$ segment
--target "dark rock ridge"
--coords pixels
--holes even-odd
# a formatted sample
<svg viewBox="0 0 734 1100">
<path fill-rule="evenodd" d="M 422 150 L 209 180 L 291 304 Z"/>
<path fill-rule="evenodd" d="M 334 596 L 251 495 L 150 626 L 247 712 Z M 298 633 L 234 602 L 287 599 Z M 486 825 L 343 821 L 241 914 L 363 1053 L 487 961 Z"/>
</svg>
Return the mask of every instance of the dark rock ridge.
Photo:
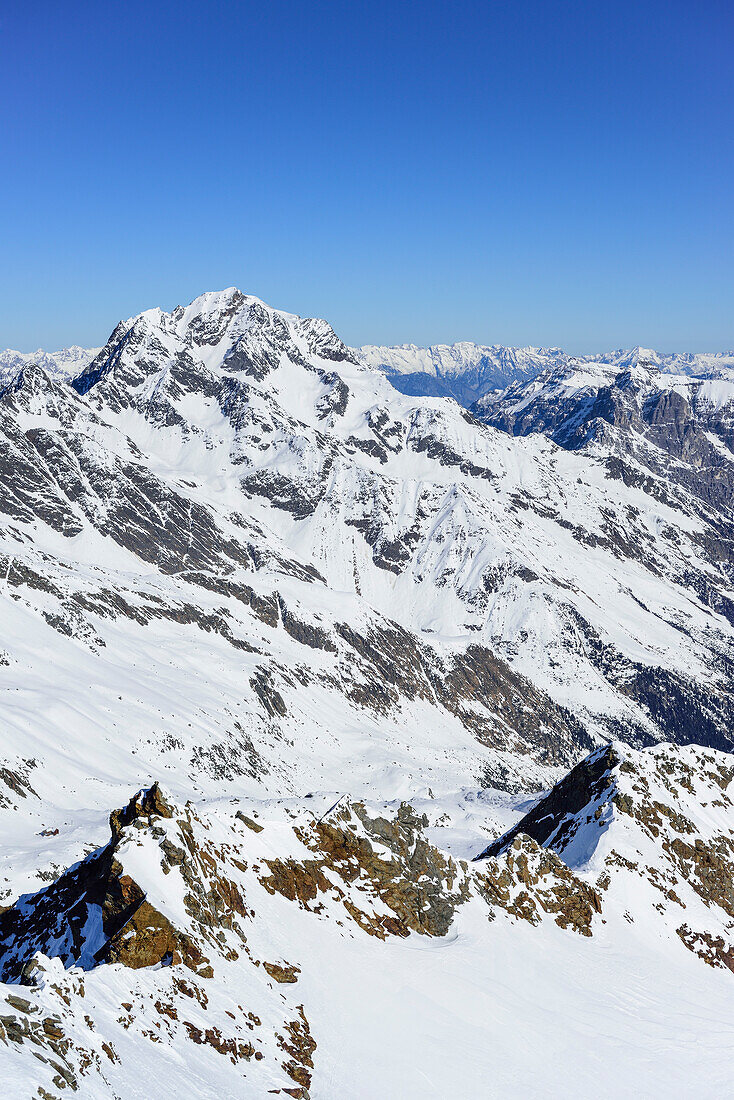
<svg viewBox="0 0 734 1100">
<path fill-rule="evenodd" d="M 504 853 L 520 835 L 529 836 L 543 847 L 550 846 L 561 852 L 578 828 L 578 815 L 590 805 L 597 802 L 608 793 L 611 799 L 614 792 L 613 769 L 619 765 L 620 759 L 613 747 L 607 746 L 596 751 L 582 761 L 574 768 L 514 826 L 475 857 L 476 861 Z"/>
<path fill-rule="evenodd" d="M 126 873 L 118 859 L 118 846 L 127 827 L 153 827 L 157 818 L 172 818 L 173 810 L 156 785 L 135 795 L 124 809 L 113 811 L 110 817 L 111 839 L 107 845 L 71 868 L 49 887 L 35 895 L 26 895 L 13 907 L 0 914 L 0 975 L 5 982 L 23 982 L 34 953 L 52 954 L 61 958 L 65 966 L 79 966 L 87 970 L 106 962 L 117 962 L 135 968 L 161 963 L 172 964 L 183 962 L 192 970 L 200 971 L 207 963 L 198 947 L 186 935 L 176 931 L 168 919 L 147 901 L 144 889 Z"/>
<path fill-rule="evenodd" d="M 594 880 L 600 910 L 604 894 L 615 895 L 617 879 L 632 876 L 635 888 L 643 898 L 645 886 L 655 898 L 654 907 L 687 948 L 710 966 L 733 971 L 734 945 L 731 935 L 734 914 L 734 828 L 730 820 L 734 804 L 728 792 L 734 776 L 729 756 L 692 746 L 684 749 L 663 745 L 639 754 L 610 745 L 599 749 L 574 768 L 514 826 L 475 857 L 480 867 L 487 861 L 504 858 L 528 844 L 538 844 L 568 861 L 578 873 L 580 864 Z M 630 898 L 629 887 L 623 886 L 623 898 Z M 635 917 L 627 910 L 624 918 L 634 922 Z"/>
</svg>

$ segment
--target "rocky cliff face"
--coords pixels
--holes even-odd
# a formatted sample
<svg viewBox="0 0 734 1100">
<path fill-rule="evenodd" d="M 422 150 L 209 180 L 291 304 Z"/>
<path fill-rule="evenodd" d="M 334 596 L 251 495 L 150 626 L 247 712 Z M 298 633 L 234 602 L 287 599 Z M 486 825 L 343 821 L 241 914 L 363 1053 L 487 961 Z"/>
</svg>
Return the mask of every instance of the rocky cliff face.
<svg viewBox="0 0 734 1100">
<path fill-rule="evenodd" d="M 593 879 L 602 894 L 643 899 L 661 895 L 654 907 L 687 948 L 711 967 L 734 971 L 734 953 L 731 937 L 734 908 L 734 837 L 729 820 L 732 804 L 729 791 L 734 772 L 731 757 L 692 748 L 682 750 L 666 745 L 639 755 L 612 746 L 600 749 L 579 764 L 520 820 L 476 857 L 480 861 L 510 851 L 525 835 L 558 854 L 568 867 Z M 635 919 L 633 910 L 624 913 Z"/>
<path fill-rule="evenodd" d="M 475 411 L 483 420 L 517 436 L 541 433 L 568 450 L 595 449 L 619 458 L 630 457 L 666 482 L 679 486 L 729 518 L 732 504 L 734 457 L 734 380 L 729 376 L 701 378 L 663 374 L 651 361 L 641 361 L 618 372 L 617 366 L 574 364 L 562 370 L 551 370 L 529 383 L 516 383 L 504 393 L 478 401 Z"/>
</svg>

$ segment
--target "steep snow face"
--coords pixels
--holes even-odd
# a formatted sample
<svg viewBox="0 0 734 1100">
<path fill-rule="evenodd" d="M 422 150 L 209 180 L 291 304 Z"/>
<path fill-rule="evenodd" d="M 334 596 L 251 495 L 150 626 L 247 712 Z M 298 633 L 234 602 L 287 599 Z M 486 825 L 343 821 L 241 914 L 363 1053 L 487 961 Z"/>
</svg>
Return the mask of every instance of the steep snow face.
<svg viewBox="0 0 734 1100">
<path fill-rule="evenodd" d="M 512 348 L 499 345 L 487 346 L 463 342 L 451 345 L 436 345 L 424 348 L 409 344 L 390 347 L 365 346 L 355 350 L 361 362 L 382 371 L 400 392 L 416 396 L 445 396 L 454 398 L 459 404 L 469 407 L 484 397 L 514 384 L 526 382 L 545 372 L 564 372 L 571 368 L 571 372 L 588 363 L 592 373 L 609 366 L 614 374 L 641 366 L 676 375 L 734 379 L 734 352 L 663 354 L 642 347 L 574 358 L 559 348 Z"/>
</svg>

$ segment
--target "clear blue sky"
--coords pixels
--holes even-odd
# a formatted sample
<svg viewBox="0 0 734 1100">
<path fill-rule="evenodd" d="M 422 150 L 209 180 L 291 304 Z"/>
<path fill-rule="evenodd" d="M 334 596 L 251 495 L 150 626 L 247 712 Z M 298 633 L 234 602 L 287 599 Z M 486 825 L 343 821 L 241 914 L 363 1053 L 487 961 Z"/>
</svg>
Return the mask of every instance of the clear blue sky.
<svg viewBox="0 0 734 1100">
<path fill-rule="evenodd" d="M 639 343 L 669 351 L 734 347 L 734 8 L 729 0 L 639 0 L 475 3 L 345 2 L 101 2 L 27 2 L 1 5 L 0 82 L 3 157 L 0 178 L 0 348 L 102 344 L 118 319 L 154 305 L 170 308 L 204 291 L 234 284 L 280 308 L 327 317 L 350 343 L 437 342 L 464 339 L 515 344 L 561 344 L 575 353 Z"/>
</svg>

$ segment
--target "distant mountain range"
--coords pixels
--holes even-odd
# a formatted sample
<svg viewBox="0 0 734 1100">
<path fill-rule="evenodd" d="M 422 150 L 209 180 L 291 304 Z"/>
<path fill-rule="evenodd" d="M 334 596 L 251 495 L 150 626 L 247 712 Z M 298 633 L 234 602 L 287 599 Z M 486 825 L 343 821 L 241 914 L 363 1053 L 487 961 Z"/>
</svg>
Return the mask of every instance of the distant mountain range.
<svg viewBox="0 0 734 1100">
<path fill-rule="evenodd" d="M 26 353 L 10 349 L 0 350 L 0 383 L 16 374 L 26 366 L 37 365 L 52 375 L 64 379 L 69 379 L 77 375 L 100 352 L 100 348 L 85 349 L 76 345 L 56 352 L 47 352 L 42 349 Z"/>
<path fill-rule="evenodd" d="M 409 344 L 390 347 L 366 346 L 356 349 L 360 361 L 383 372 L 399 392 L 414 396 L 449 396 L 467 408 L 490 391 L 503 389 L 515 382 L 529 380 L 548 370 L 565 369 L 574 364 L 595 362 L 612 366 L 619 372 L 639 364 L 652 366 L 666 373 L 688 375 L 715 376 L 734 369 L 734 352 L 663 354 L 640 347 L 581 357 L 569 355 L 560 348 L 514 348 L 497 345 L 487 346 L 467 342 L 435 346 L 424 348 Z"/>
<path fill-rule="evenodd" d="M 584 356 L 572 356 L 559 348 L 507 347 L 500 345 L 482 345 L 470 342 L 459 342 L 454 344 L 423 347 L 412 344 L 389 346 L 366 345 L 352 350 L 360 362 L 385 374 L 397 391 L 409 396 L 446 396 L 468 408 L 488 393 L 501 390 L 514 383 L 532 379 L 548 370 L 569 368 L 582 363 L 596 363 L 610 366 L 618 372 L 640 365 L 655 367 L 664 373 L 703 377 L 725 377 L 734 370 L 734 351 L 707 353 L 680 353 L 664 354 L 640 347 Z M 10 349 L 0 350 L 0 384 L 24 366 L 35 363 L 54 376 L 69 379 L 79 374 L 102 349 L 73 346 L 56 352 L 21 352 Z"/>
</svg>

